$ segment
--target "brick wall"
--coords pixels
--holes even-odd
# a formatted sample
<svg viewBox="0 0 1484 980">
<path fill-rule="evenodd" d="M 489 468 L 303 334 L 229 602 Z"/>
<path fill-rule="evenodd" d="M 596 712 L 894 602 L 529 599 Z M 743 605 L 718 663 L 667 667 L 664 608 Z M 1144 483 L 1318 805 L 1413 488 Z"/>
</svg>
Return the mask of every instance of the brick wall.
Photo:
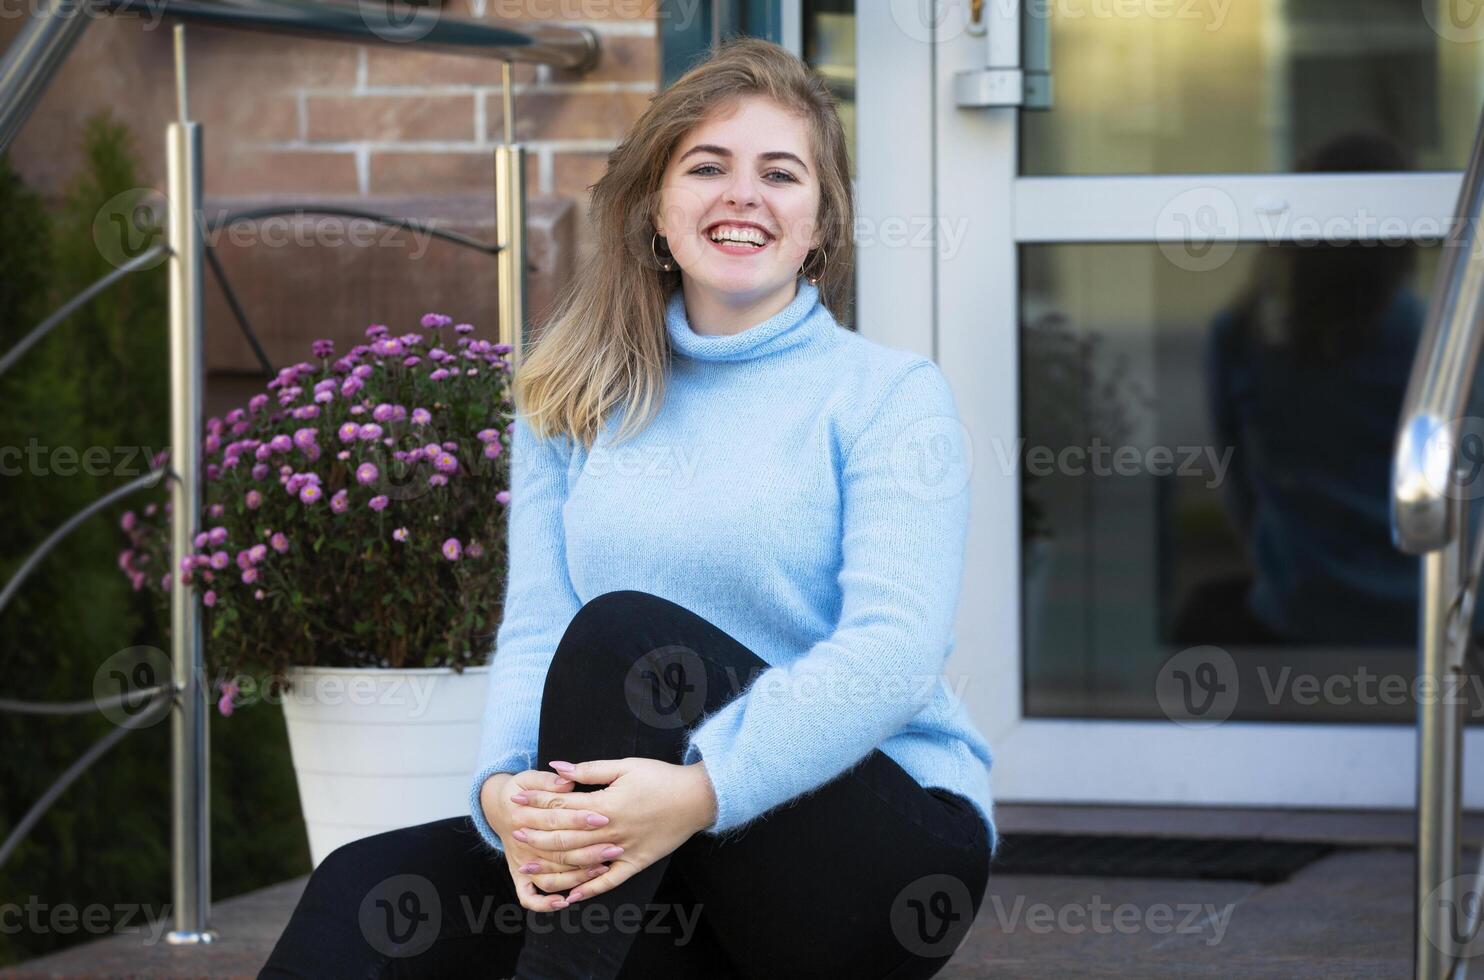
<svg viewBox="0 0 1484 980">
<path fill-rule="evenodd" d="M 333 199 L 447 223 L 450 206 L 492 198 L 493 148 L 504 135 L 502 70 L 497 60 L 419 52 L 413 47 L 366 46 L 192 25 L 187 28 L 190 114 L 203 125 L 207 206 L 267 199 Z M 586 252 L 594 247 L 586 217 L 587 187 L 601 175 L 607 156 L 656 93 L 660 73 L 655 0 L 448 0 L 447 13 L 487 20 L 541 21 L 590 27 L 602 36 L 602 62 L 585 76 L 544 66 L 514 65 L 515 137 L 526 146 L 534 319 Z M 163 127 L 174 115 L 171 20 L 102 18 L 90 25 L 12 147 L 14 162 L 33 185 L 54 196 L 77 171 L 83 120 L 109 104 L 134 132 L 144 173 L 153 188 L 165 188 Z M 401 284 L 394 263 L 361 263 L 313 246 L 297 256 L 297 284 L 274 288 L 288 259 L 256 249 L 222 250 L 223 261 L 248 310 L 272 309 L 275 335 L 296 352 L 309 335 L 359 332 L 371 320 L 392 321 L 354 306 L 357 295 L 384 305 L 401 296 L 410 308 L 439 309 L 494 329 L 493 285 L 472 284 L 466 258 L 450 259 L 447 246 L 427 250 L 440 275 L 409 261 Z M 215 370 L 250 370 L 246 346 L 222 337 L 225 307 L 215 295 L 208 304 L 208 357 Z M 323 276 L 333 276 L 343 298 L 326 311 Z M 8 45 L 22 22 L 0 17 L 0 43 Z M 479 213 L 459 228 L 480 237 L 490 215 Z M 303 354 L 270 350 L 280 362 Z M 314 312 L 296 323 L 297 308 Z M 494 260 L 484 258 L 493 284 Z"/>
</svg>

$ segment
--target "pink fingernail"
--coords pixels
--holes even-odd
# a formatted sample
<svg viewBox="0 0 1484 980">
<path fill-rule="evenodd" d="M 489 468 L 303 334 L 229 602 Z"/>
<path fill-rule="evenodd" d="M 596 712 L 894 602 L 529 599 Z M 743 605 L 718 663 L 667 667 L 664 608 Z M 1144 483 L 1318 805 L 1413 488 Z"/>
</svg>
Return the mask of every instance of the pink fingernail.
<svg viewBox="0 0 1484 980">
<path fill-rule="evenodd" d="M 524 842 L 528 842 L 528 839 L 523 830 L 518 829 L 513 832 L 513 836 L 518 840 Z"/>
<path fill-rule="evenodd" d="M 551 767 L 561 773 L 568 773 L 575 770 L 575 766 L 569 762 L 561 761 L 554 761 L 550 763 Z"/>
<path fill-rule="evenodd" d="M 573 890 L 568 897 L 568 902 L 574 902 L 582 898 L 580 891 Z"/>
<path fill-rule="evenodd" d="M 604 872 L 605 868 L 601 866 L 589 868 L 587 874 L 589 878 L 595 877 Z"/>
<path fill-rule="evenodd" d="M 521 793 L 515 795 L 511 798 L 512 802 L 523 805 L 529 803 L 529 799 L 525 794 Z"/>
<path fill-rule="evenodd" d="M 600 827 L 605 825 L 609 822 L 609 818 L 604 815 L 595 813 L 588 815 L 586 819 L 589 826 L 594 827 Z"/>
<path fill-rule="evenodd" d="M 601 856 L 605 858 L 613 858 L 621 855 L 624 851 L 623 847 L 616 845 L 610 845 L 601 852 Z"/>
</svg>

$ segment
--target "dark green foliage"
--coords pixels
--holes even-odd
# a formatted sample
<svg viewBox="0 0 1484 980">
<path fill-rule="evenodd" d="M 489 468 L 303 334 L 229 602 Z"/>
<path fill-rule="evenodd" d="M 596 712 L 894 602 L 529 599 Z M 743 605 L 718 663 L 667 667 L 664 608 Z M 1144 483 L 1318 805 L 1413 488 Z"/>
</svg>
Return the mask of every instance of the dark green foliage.
<svg viewBox="0 0 1484 980">
<path fill-rule="evenodd" d="M 167 265 L 132 274 L 68 319 L 0 379 L 0 453 L 17 446 L 23 454 L 0 455 L 0 495 L 6 518 L 0 525 L 0 581 L 6 581 L 35 546 L 71 514 L 144 469 L 146 460 L 122 447 L 163 448 L 168 437 Z M 0 870 L 0 905 L 36 901 L 52 907 L 133 904 L 157 916 L 171 900 L 169 719 L 129 735 L 64 794 Z M 109 655 L 132 645 L 165 646 L 164 631 L 144 593 L 134 593 L 115 565 L 123 540 L 117 521 L 127 502 L 87 523 L 46 560 L 0 616 L 0 696 L 45 700 L 83 700 L 92 696 L 94 675 Z M 90 121 L 84 136 L 86 168 L 51 215 L 0 155 L 0 351 L 6 351 L 64 300 L 113 269 L 93 237 L 94 218 L 111 198 L 140 187 L 127 129 L 103 115 Z M 213 890 L 218 899 L 306 873 L 309 861 L 281 714 L 264 709 L 212 720 Z M 4 837 L 62 770 L 113 727 L 100 715 L 46 718 L 0 715 L 0 837 Z M 13 963 L 94 937 L 86 931 L 33 930 L 27 925 L 18 933 L 0 932 L 0 964 Z M 80 456 L 90 447 L 104 447 L 106 467 L 68 466 L 51 452 L 66 446 Z M 27 455 L 31 442 L 47 451 Z"/>
</svg>

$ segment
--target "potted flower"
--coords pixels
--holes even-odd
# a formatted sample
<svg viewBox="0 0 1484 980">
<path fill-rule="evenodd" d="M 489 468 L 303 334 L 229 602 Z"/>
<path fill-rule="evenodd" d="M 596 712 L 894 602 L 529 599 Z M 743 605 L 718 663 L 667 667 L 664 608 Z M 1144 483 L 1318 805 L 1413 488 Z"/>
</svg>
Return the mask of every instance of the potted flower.
<svg viewBox="0 0 1484 980">
<path fill-rule="evenodd" d="M 118 563 L 137 589 L 149 589 L 167 604 L 172 570 L 187 577 L 203 607 L 207 662 L 222 715 L 258 702 L 283 703 L 313 861 L 353 838 L 464 812 L 477 749 L 490 652 L 503 601 L 511 428 L 509 345 L 474 338 L 474 327 L 430 312 L 417 331 L 393 337 L 384 324 L 367 328 L 367 342 L 338 357 L 330 341 L 314 341 L 313 360 L 285 368 L 243 407 L 207 422 L 203 445 L 203 526 L 182 569 L 170 570 L 167 505 L 127 513 L 121 523 L 129 542 Z"/>
</svg>

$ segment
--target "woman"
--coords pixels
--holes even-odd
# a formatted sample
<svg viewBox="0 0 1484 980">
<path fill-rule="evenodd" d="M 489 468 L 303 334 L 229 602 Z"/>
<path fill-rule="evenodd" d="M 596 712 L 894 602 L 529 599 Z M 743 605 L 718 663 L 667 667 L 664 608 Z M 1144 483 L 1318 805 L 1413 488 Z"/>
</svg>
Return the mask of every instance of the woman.
<svg viewBox="0 0 1484 980">
<path fill-rule="evenodd" d="M 470 814 L 364 839 L 335 850 L 315 872 L 264 976 L 767 977 L 929 977 L 944 965 L 980 909 L 996 837 L 988 785 L 990 750 L 942 675 L 959 591 L 968 514 L 968 449 L 947 382 L 931 360 L 875 344 L 840 326 L 853 284 L 851 187 L 843 131 L 826 85 L 791 53 L 766 41 L 731 40 L 654 99 L 593 189 L 592 214 L 604 243 L 515 377 L 508 590 L 498 633 Z"/>
</svg>

